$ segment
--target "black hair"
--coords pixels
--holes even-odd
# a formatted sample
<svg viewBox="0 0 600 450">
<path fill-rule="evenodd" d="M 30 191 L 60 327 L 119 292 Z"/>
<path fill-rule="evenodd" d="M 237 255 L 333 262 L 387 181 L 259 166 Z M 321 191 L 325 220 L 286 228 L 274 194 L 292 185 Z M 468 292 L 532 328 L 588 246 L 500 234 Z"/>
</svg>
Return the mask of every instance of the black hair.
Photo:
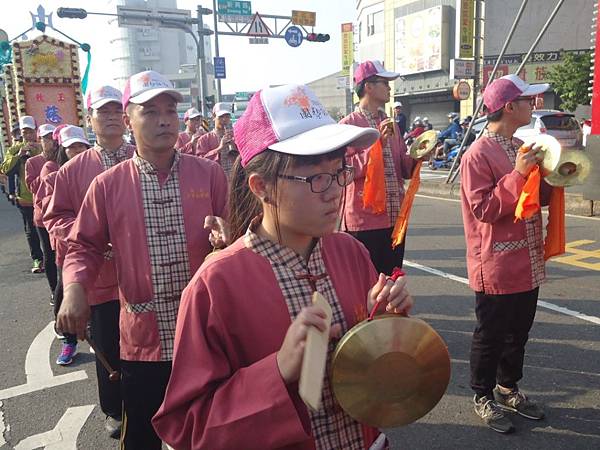
<svg viewBox="0 0 600 450">
<path fill-rule="evenodd" d="M 488 113 L 487 116 L 488 123 L 489 122 L 497 122 L 501 120 L 503 113 L 503 108 L 501 108 L 501 109 L 492 113 Z"/>
</svg>

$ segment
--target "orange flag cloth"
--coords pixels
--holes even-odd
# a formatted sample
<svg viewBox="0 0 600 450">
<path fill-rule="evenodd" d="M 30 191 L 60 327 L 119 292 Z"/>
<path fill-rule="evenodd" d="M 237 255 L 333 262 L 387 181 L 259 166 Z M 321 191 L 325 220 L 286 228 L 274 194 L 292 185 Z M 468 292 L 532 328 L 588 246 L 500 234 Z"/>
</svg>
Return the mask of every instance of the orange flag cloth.
<svg viewBox="0 0 600 450">
<path fill-rule="evenodd" d="M 548 223 L 546 227 L 546 237 L 544 243 L 544 261 L 552 257 L 565 253 L 565 199 L 563 187 L 553 187 L 550 198 Z"/>
<path fill-rule="evenodd" d="M 541 209 L 540 200 L 540 184 L 541 178 L 539 166 L 536 165 L 532 171 L 528 175 L 527 180 L 523 188 L 516 207 L 515 214 L 515 223 L 519 220 L 527 219 L 531 217 Z"/>
<path fill-rule="evenodd" d="M 402 243 L 405 236 L 410 215 L 415 196 L 420 186 L 420 173 L 422 162 L 420 159 L 415 165 L 408 189 L 405 194 L 401 207 L 392 235 L 392 248 L 394 248 Z"/>
<path fill-rule="evenodd" d="M 366 174 L 363 192 L 363 206 L 365 209 L 370 208 L 376 214 L 382 214 L 386 212 L 386 192 L 384 166 L 383 149 L 381 141 L 378 139 L 369 150 L 369 158 L 367 164 Z"/>
</svg>

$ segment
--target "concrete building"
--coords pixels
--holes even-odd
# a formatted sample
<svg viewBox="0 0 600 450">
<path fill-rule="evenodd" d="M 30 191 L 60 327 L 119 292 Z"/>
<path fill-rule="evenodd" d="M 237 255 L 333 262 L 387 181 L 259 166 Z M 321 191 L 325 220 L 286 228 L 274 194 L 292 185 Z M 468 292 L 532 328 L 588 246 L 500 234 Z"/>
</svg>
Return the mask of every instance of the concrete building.
<svg viewBox="0 0 600 450">
<path fill-rule="evenodd" d="M 356 12 L 355 37 L 356 49 L 355 60 L 361 62 L 365 60 L 372 59 L 383 61 L 385 58 L 384 35 L 384 0 L 356 0 Z"/>
<path fill-rule="evenodd" d="M 351 112 L 352 108 L 352 95 L 350 90 L 346 85 L 346 78 L 341 70 L 340 71 L 308 83 L 307 84 L 321 101 L 324 106 L 334 120 L 339 120 L 343 117 Z"/>
</svg>

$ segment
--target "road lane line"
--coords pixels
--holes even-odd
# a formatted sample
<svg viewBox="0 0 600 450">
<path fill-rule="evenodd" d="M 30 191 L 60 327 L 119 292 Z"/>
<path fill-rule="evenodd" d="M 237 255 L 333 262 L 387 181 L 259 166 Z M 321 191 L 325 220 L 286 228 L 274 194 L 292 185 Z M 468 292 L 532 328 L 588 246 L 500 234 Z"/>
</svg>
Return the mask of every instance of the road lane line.
<svg viewBox="0 0 600 450">
<path fill-rule="evenodd" d="M 3 403 L 0 400 L 0 447 L 8 443 L 5 439 L 5 434 L 9 429 L 5 423 L 4 418 L 4 413 L 2 410 Z"/>
<path fill-rule="evenodd" d="M 420 194 L 416 194 L 416 197 L 427 198 L 429 199 L 445 201 L 459 203 L 462 201 L 461 200 L 448 198 L 438 197 L 428 195 Z M 587 220 L 600 221 L 600 217 L 596 216 L 585 216 L 570 214 L 566 213 L 565 217 Z M 547 214 L 547 210 L 542 210 L 542 214 Z"/>
<path fill-rule="evenodd" d="M 50 322 L 34 339 L 27 352 L 25 364 L 25 370 L 27 382 L 24 384 L 0 390 L 0 400 L 6 399 L 40 390 L 49 388 L 76 381 L 83 380 L 88 378 L 87 373 L 83 370 L 76 371 L 56 376 L 54 376 L 50 365 L 49 356 L 51 347 L 54 337 L 53 326 L 54 322 Z"/>
<path fill-rule="evenodd" d="M 566 315 L 598 325 L 600 325 L 600 318 L 575 311 L 544 301 L 538 300 L 538 306 Z M 438 276 L 467 285 L 469 284 L 468 279 L 435 269 L 412 261 L 404 260 L 404 265 L 410 267 Z"/>
<path fill-rule="evenodd" d="M 94 405 L 85 405 L 77 407 L 69 407 L 58 422 L 54 429 L 46 432 L 27 437 L 18 443 L 13 450 L 33 450 L 42 447 L 46 450 L 77 450 L 77 438 L 80 431 L 94 408 Z"/>
</svg>

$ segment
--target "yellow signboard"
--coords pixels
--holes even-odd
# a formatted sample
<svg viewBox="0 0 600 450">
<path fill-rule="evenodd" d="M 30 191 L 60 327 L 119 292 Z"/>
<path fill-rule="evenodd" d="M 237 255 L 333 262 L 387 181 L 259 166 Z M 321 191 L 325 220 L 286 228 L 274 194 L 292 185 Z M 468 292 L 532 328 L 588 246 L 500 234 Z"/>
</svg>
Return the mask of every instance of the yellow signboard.
<svg viewBox="0 0 600 450">
<path fill-rule="evenodd" d="M 313 27 L 316 23 L 316 12 L 306 11 L 292 10 L 292 22 L 294 25 L 309 26 Z"/>
<path fill-rule="evenodd" d="M 342 71 L 344 76 L 350 76 L 350 69 L 354 61 L 354 52 L 353 23 L 345 23 L 341 25 L 342 47 Z"/>
<path fill-rule="evenodd" d="M 474 0 L 461 0 L 460 9 L 460 19 L 459 58 L 474 58 L 474 53 L 473 43 L 474 41 L 474 21 L 475 5 Z"/>
</svg>

